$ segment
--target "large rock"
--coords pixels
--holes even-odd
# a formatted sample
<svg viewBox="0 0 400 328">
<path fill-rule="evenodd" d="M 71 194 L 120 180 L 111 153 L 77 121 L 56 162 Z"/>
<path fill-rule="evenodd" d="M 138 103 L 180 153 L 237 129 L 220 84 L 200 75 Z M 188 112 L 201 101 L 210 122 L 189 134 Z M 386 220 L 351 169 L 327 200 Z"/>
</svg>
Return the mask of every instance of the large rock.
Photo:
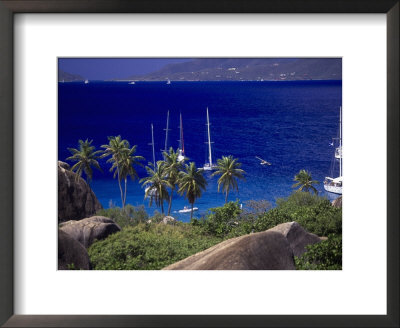
<svg viewBox="0 0 400 328">
<path fill-rule="evenodd" d="M 342 208 L 342 196 L 339 196 L 339 197 L 332 201 L 332 206 L 339 208 Z"/>
<path fill-rule="evenodd" d="M 101 216 L 95 216 L 83 219 L 78 221 L 72 220 L 62 223 L 59 226 L 60 230 L 64 231 L 73 238 L 81 243 L 84 247 L 88 248 L 95 240 L 101 240 L 106 238 L 110 235 L 121 230 L 121 228 L 111 219 Z"/>
<path fill-rule="evenodd" d="M 306 251 L 305 246 L 317 243 L 321 241 L 321 240 L 317 235 L 309 233 L 302 228 L 297 222 L 290 222 L 286 223 L 280 224 L 272 228 L 267 231 L 273 231 L 281 233 L 288 241 L 293 252 L 293 255 L 298 257 L 302 255 Z"/>
<path fill-rule="evenodd" d="M 164 268 L 166 270 L 294 270 L 295 268 L 292 250 L 288 241 L 281 233 L 270 231 L 266 231 L 247 235 L 227 240 L 210 248 Z"/>
<path fill-rule="evenodd" d="M 160 223 L 161 224 L 170 224 L 168 223 L 172 224 L 176 223 L 176 219 L 174 217 L 170 216 L 165 216 Z"/>
<path fill-rule="evenodd" d="M 297 222 L 289 222 L 277 226 L 266 231 L 247 235 L 227 240 L 210 248 L 164 268 L 166 270 L 295 270 L 294 256 L 299 256 L 305 252 L 305 246 L 314 243 L 320 242 L 320 238 L 313 234 L 307 233 Z"/>
<path fill-rule="evenodd" d="M 90 270 L 90 263 L 88 254 L 85 248 L 80 243 L 70 236 L 65 232 L 59 229 L 58 234 L 58 269 L 61 270 L 73 269 L 77 269 Z"/>
<path fill-rule="evenodd" d="M 59 161 L 58 164 L 58 222 L 63 222 L 69 220 L 78 220 L 92 215 L 102 208 L 94 193 L 85 181 L 79 176 L 76 180 L 77 175 L 73 172 L 69 170 L 69 164 Z"/>
</svg>

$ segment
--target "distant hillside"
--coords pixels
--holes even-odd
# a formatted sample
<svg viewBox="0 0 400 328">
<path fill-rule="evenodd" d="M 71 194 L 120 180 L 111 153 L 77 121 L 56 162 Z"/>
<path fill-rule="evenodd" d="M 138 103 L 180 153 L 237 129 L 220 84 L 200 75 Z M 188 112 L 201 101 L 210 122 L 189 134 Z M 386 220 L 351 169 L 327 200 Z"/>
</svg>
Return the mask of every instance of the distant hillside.
<svg viewBox="0 0 400 328">
<path fill-rule="evenodd" d="M 85 78 L 79 75 L 73 74 L 68 73 L 59 69 L 58 72 L 58 81 L 60 82 L 64 81 L 65 82 L 77 81 L 81 81 L 85 80 Z"/>
<path fill-rule="evenodd" d="M 249 80 L 308 80 L 312 79 L 325 80 L 338 80 L 342 79 L 342 64 L 340 58 L 302 58 L 298 59 L 294 58 L 210 58 L 202 58 L 187 62 L 175 64 L 171 64 L 155 72 L 144 75 L 136 75 L 128 77 L 129 80 L 156 81 L 165 80 L 169 79 L 173 81 L 194 81 Z"/>
</svg>

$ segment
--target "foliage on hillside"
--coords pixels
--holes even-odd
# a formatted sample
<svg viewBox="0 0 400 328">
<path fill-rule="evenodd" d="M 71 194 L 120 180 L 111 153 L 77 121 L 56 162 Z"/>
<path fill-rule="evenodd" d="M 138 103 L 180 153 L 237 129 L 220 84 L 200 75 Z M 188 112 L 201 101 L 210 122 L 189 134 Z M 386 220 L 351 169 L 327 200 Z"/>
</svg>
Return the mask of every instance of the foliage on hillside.
<svg viewBox="0 0 400 328">
<path fill-rule="evenodd" d="M 222 240 L 216 237 L 203 235 L 200 231 L 186 224 L 178 223 L 174 225 L 156 224 L 139 224 L 133 227 L 128 227 L 102 241 L 95 242 L 88 250 L 91 262 L 94 269 L 101 270 L 156 270 L 164 267 L 210 247 L 220 242 Z"/>
<path fill-rule="evenodd" d="M 281 223 L 296 221 L 309 232 L 322 236 L 329 236 L 328 240 L 309 247 L 308 252 L 300 258 L 296 259 L 297 269 L 340 269 L 342 256 L 341 249 L 341 233 L 342 229 L 341 210 L 332 206 L 328 200 L 322 197 L 305 192 L 296 192 L 284 199 L 279 199 L 275 208 L 269 209 L 270 205 L 267 201 L 251 201 L 242 209 L 238 202 L 230 202 L 221 207 L 211 209 L 206 216 L 200 219 L 194 219 L 189 223 L 176 222 L 167 225 L 158 223 L 162 220 L 163 215 L 157 214 L 148 221 L 148 217 L 143 207 L 134 207 L 128 204 L 124 210 L 117 208 L 102 210 L 98 214 L 110 217 L 122 227 L 122 231 L 115 234 L 102 241 L 95 242 L 88 251 L 94 269 L 138 270 L 159 269 L 206 249 L 226 239 L 255 232 L 267 230 Z"/>
</svg>

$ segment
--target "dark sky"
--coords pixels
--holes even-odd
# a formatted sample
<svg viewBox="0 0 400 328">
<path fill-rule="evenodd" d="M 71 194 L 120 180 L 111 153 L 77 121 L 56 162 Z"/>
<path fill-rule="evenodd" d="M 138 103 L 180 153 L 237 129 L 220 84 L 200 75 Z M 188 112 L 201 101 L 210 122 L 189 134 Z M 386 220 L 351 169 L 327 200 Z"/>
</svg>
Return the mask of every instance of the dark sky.
<svg viewBox="0 0 400 328">
<path fill-rule="evenodd" d="M 68 73 L 80 75 L 85 78 L 95 80 L 102 80 L 111 79 L 126 78 L 132 75 L 148 73 L 159 69 L 168 64 L 188 61 L 192 59 L 176 58 L 148 58 L 144 59 L 130 58 L 59 58 L 58 62 L 60 69 Z"/>
</svg>

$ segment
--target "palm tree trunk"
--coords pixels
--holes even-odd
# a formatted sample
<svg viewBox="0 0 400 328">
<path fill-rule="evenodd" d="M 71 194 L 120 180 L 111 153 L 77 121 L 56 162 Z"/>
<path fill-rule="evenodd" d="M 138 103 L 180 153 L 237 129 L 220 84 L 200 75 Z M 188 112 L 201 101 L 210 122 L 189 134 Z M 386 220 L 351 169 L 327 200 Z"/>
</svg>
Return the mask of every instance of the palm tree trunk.
<svg viewBox="0 0 400 328">
<path fill-rule="evenodd" d="M 173 191 L 175 190 L 171 189 L 171 193 L 169 199 L 169 200 L 168 215 L 167 213 L 168 217 L 170 214 L 172 203 Z"/>
<path fill-rule="evenodd" d="M 191 203 L 191 215 L 190 219 L 192 220 L 193 212 L 194 203 Z"/>
<path fill-rule="evenodd" d="M 117 176 L 120 192 L 121 196 L 121 200 L 123 208 L 124 208 L 124 204 L 123 193 L 121 184 L 119 171 L 119 167 L 117 164 Z"/>
<path fill-rule="evenodd" d="M 124 195 L 124 199 L 123 206 L 124 208 L 126 203 L 127 189 L 127 179 L 126 177 L 124 183 L 125 181 Z"/>
<path fill-rule="evenodd" d="M 228 197 L 229 193 L 229 188 L 226 192 L 225 203 L 226 205 Z"/>
</svg>

